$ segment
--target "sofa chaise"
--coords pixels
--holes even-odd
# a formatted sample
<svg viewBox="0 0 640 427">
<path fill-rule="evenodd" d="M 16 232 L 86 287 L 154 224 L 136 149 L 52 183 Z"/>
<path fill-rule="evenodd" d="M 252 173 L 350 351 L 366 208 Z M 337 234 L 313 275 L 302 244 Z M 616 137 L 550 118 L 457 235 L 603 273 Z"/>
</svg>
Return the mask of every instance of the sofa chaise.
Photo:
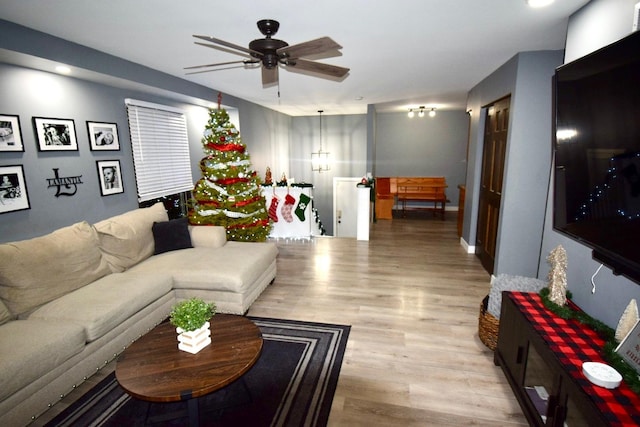
<svg viewBox="0 0 640 427">
<path fill-rule="evenodd" d="M 84 221 L 59 229 L 45 236 L 0 245 L 0 425 L 16 426 L 28 424 L 77 386 L 116 357 L 132 342 L 166 319 L 172 306 L 179 300 L 197 297 L 216 303 L 218 312 L 244 314 L 259 295 L 276 277 L 277 246 L 270 242 L 227 242 L 225 228 L 216 226 L 191 226 L 183 219 L 169 221 L 163 205 L 159 203 L 148 208 L 136 209 L 91 225 Z"/>
</svg>

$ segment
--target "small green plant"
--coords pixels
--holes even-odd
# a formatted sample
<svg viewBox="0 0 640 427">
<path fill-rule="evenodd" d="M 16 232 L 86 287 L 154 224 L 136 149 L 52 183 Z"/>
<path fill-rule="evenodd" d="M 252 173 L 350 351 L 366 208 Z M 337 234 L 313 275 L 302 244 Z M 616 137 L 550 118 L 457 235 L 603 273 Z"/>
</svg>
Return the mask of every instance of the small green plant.
<svg viewBox="0 0 640 427">
<path fill-rule="evenodd" d="M 199 298 L 190 298 L 192 299 L 182 301 L 174 305 L 170 313 L 170 323 L 186 332 L 192 331 L 201 327 L 210 319 L 215 315 L 216 311 L 215 303 L 207 303 L 203 300 Z"/>
</svg>

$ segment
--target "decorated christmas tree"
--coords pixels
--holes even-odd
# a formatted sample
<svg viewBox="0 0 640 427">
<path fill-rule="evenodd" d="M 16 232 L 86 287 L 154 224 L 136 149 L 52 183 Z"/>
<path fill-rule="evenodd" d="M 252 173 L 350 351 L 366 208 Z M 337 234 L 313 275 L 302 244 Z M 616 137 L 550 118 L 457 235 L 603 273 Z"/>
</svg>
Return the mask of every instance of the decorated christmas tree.
<svg viewBox="0 0 640 427">
<path fill-rule="evenodd" d="M 217 225 L 225 227 L 228 240 L 241 241 L 265 241 L 270 232 L 271 226 L 258 175 L 251 167 L 251 163 L 245 146 L 241 140 L 240 133 L 229 120 L 228 114 L 219 104 L 218 109 L 211 109 L 202 140 L 206 156 L 199 162 L 203 177 L 196 183 L 189 209 L 189 222 L 194 225 Z"/>
</svg>

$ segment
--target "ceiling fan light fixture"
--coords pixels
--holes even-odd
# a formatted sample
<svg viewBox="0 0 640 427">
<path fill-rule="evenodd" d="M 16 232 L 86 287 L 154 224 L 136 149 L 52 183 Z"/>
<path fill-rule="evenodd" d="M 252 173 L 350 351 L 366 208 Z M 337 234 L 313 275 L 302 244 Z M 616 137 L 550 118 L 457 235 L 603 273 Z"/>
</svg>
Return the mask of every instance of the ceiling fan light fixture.
<svg viewBox="0 0 640 427">
<path fill-rule="evenodd" d="M 322 54 L 329 56 L 337 56 L 343 47 L 327 36 L 292 45 L 290 45 L 285 41 L 273 38 L 279 29 L 279 22 L 271 19 L 264 19 L 257 22 L 258 28 L 265 37 L 260 39 L 256 39 L 250 42 L 248 48 L 209 36 L 201 35 L 192 35 L 198 39 L 203 40 L 208 43 L 196 42 L 196 44 L 237 54 L 250 57 L 249 62 L 245 59 L 233 63 L 252 64 L 261 64 L 262 72 L 262 82 L 264 87 L 269 87 L 278 83 L 278 76 L 276 72 L 281 64 L 285 69 L 294 68 L 298 71 L 311 72 L 317 77 L 332 79 L 344 79 L 351 69 L 315 61 L 309 58 Z M 191 74 L 219 70 L 224 68 L 202 70 L 230 64 L 230 62 L 220 63 L 188 67 L 184 69 L 199 69 L 199 71 L 187 72 Z"/>
</svg>

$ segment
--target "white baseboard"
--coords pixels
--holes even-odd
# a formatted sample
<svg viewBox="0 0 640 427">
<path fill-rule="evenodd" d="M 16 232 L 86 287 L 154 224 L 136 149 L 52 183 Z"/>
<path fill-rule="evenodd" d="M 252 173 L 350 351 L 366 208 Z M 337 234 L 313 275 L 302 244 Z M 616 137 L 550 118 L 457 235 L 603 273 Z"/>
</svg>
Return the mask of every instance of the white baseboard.
<svg viewBox="0 0 640 427">
<path fill-rule="evenodd" d="M 461 236 L 460 241 L 461 246 L 465 249 L 465 251 L 469 254 L 475 254 L 475 246 L 470 246 Z"/>
</svg>

